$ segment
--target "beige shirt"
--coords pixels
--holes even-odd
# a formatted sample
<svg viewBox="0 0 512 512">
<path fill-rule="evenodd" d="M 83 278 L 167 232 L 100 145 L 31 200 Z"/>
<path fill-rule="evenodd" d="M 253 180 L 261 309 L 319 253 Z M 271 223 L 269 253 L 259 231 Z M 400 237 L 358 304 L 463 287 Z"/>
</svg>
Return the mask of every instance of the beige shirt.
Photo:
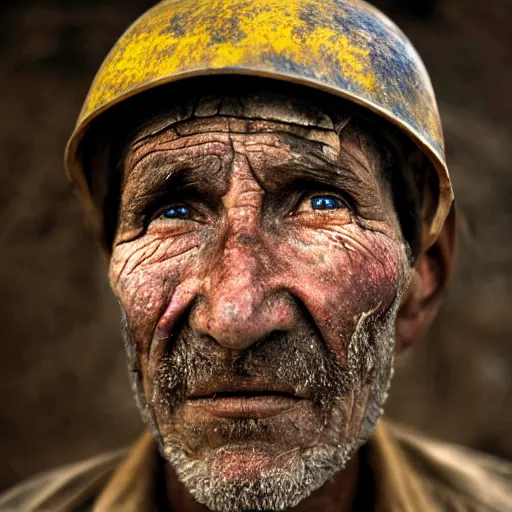
<svg viewBox="0 0 512 512">
<path fill-rule="evenodd" d="M 512 464 L 457 446 L 430 440 L 381 420 L 364 452 L 375 485 L 376 503 L 375 512 L 512 512 Z M 158 512 L 156 485 L 162 463 L 156 446 L 150 435 L 146 432 L 132 448 L 99 456 L 81 463 L 69 465 L 33 478 L 0 495 L 0 511 L 43 512 Z"/>
</svg>

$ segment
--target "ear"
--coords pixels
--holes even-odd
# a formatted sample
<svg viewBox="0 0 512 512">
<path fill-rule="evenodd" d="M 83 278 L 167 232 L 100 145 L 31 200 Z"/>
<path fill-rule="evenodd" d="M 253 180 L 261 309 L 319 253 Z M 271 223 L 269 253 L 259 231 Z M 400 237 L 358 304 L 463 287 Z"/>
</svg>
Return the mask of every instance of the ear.
<svg viewBox="0 0 512 512">
<path fill-rule="evenodd" d="M 456 213 L 453 205 L 436 243 L 418 258 L 412 272 L 412 278 L 403 298 L 397 315 L 396 326 L 396 351 L 400 352 L 422 337 L 432 322 L 439 308 L 452 272 L 456 242 Z"/>
</svg>

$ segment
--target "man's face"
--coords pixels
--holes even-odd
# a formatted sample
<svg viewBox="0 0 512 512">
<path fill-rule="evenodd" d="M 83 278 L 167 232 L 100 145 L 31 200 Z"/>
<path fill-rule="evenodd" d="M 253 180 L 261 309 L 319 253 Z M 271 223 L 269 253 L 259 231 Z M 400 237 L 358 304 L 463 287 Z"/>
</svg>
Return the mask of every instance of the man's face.
<svg viewBox="0 0 512 512">
<path fill-rule="evenodd" d="M 294 506 L 346 465 L 347 460 L 368 437 L 381 412 L 392 372 L 396 310 L 409 275 L 407 253 L 379 156 L 369 132 L 342 111 L 329 116 L 318 106 L 266 92 L 242 98 L 206 97 L 188 103 L 140 130 L 130 143 L 125 155 L 119 222 L 110 267 L 111 285 L 121 304 L 126 322 L 126 341 L 144 416 L 156 433 L 165 456 L 194 497 L 214 510 L 280 509 Z"/>
</svg>

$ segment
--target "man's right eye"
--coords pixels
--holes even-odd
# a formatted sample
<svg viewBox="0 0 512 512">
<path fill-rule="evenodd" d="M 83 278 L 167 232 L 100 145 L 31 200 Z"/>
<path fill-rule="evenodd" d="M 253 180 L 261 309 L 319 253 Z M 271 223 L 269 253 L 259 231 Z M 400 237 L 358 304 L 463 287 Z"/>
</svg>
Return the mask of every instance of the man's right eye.
<svg viewBox="0 0 512 512">
<path fill-rule="evenodd" d="M 168 219 L 186 219 L 190 218 L 190 213 L 191 215 L 190 209 L 184 206 L 176 206 L 166 210 L 162 213 L 162 217 Z"/>
</svg>

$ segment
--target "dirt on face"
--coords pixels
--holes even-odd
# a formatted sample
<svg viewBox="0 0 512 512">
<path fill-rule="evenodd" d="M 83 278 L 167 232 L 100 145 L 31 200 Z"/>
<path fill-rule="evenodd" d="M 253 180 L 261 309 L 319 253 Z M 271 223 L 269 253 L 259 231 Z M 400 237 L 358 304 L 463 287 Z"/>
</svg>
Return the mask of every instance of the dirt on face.
<svg viewBox="0 0 512 512">
<path fill-rule="evenodd" d="M 393 370 L 396 313 L 411 270 L 410 253 L 394 209 L 390 186 L 382 175 L 384 156 L 372 147 L 372 131 L 361 126 L 361 120 L 329 101 L 331 116 L 316 101 L 257 88 L 254 80 L 235 95 L 182 97 L 136 134 L 124 153 L 119 221 L 110 263 L 110 281 L 126 317 L 126 342 L 141 412 L 178 476 L 196 499 L 216 511 L 283 509 L 292 508 L 341 470 L 362 443 L 366 442 L 382 412 Z M 197 112 L 207 101 L 217 107 L 197 118 Z"/>
</svg>

